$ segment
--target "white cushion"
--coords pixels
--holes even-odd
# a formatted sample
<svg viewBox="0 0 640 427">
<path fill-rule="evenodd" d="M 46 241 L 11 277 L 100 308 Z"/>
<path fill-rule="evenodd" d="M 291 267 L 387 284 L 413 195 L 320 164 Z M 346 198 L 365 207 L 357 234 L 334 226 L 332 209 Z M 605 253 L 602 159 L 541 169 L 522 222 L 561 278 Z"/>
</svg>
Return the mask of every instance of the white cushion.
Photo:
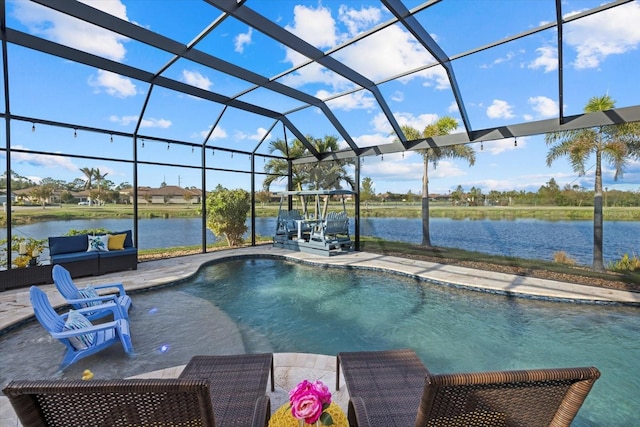
<svg viewBox="0 0 640 427">
<path fill-rule="evenodd" d="M 96 251 L 99 252 L 104 252 L 109 251 L 108 247 L 108 243 L 109 235 L 100 235 L 98 236 L 88 236 L 88 252 Z"/>
<path fill-rule="evenodd" d="M 93 287 L 89 286 L 87 286 L 87 287 L 78 291 L 78 294 L 79 298 L 95 298 L 99 297 L 99 295 L 97 291 Z M 102 301 L 89 301 L 89 302 L 81 304 L 84 307 L 94 306 L 102 304 Z"/>
<path fill-rule="evenodd" d="M 93 326 L 92 324 L 83 314 L 73 310 L 70 310 L 62 331 L 79 330 Z M 95 338 L 95 333 L 89 333 L 68 338 L 70 342 L 75 349 L 80 350 L 86 349 L 93 345 Z"/>
</svg>

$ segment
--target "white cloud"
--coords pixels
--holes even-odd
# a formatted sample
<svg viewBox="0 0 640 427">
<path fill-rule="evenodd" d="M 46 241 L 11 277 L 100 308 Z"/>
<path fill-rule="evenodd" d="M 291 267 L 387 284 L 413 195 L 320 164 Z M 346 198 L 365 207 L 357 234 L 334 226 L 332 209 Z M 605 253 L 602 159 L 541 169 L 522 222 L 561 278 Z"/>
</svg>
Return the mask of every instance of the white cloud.
<svg viewBox="0 0 640 427">
<path fill-rule="evenodd" d="M 393 130 L 386 116 L 382 113 L 378 113 L 372 118 L 371 124 L 376 132 L 378 132 L 386 134 L 390 134 Z M 411 121 L 413 116 L 411 113 L 396 113 L 395 116 L 396 120 L 402 125 Z M 404 120 L 401 123 L 400 120 Z M 435 116 L 436 115 L 430 115 Z"/>
<path fill-rule="evenodd" d="M 267 133 L 267 130 L 261 127 L 259 127 L 254 134 L 247 134 L 238 130 L 234 135 L 236 139 L 243 140 L 250 140 L 259 141 L 263 140 L 263 139 Z M 271 136 L 270 135 L 265 138 L 270 140 Z"/>
<path fill-rule="evenodd" d="M 347 26 L 349 35 L 354 36 L 368 29 L 380 21 L 382 17 L 381 9 L 373 7 L 363 8 L 359 10 L 349 8 L 345 5 L 341 5 L 338 13 L 340 21 L 344 23 Z"/>
<path fill-rule="evenodd" d="M 640 43 L 640 3 L 636 1 L 619 6 L 605 12 L 592 15 L 572 22 L 564 28 L 564 41 L 576 50 L 577 56 L 573 64 L 576 69 L 595 68 L 610 55 L 621 54 L 636 49 Z"/>
<path fill-rule="evenodd" d="M 96 75 L 89 76 L 88 81 L 89 86 L 94 88 L 95 93 L 105 92 L 110 95 L 120 98 L 124 98 L 137 95 L 136 87 L 130 79 L 108 71 L 102 70 L 98 70 Z"/>
<path fill-rule="evenodd" d="M 148 118 L 143 118 L 140 125 L 143 128 L 169 128 L 173 123 L 169 120 L 164 119 Z M 139 116 L 122 116 L 120 117 L 113 115 L 108 119 L 112 122 L 118 123 L 124 126 L 128 126 L 135 123 L 139 120 Z"/>
<path fill-rule="evenodd" d="M 398 26 L 391 26 L 339 51 L 334 54 L 335 58 L 371 80 L 377 81 L 435 62 L 431 54 L 406 31 Z M 362 9 L 358 11 L 340 7 L 339 18 L 347 27 L 347 33 L 340 33 L 329 9 L 321 6 L 315 9 L 297 5 L 294 9 L 294 25 L 285 27 L 306 41 L 321 49 L 331 48 L 344 39 L 379 20 L 379 9 Z M 352 88 L 353 84 L 341 76 L 316 64 L 304 67 L 282 78 L 281 82 L 298 87 L 308 84 L 315 83 L 331 85 L 334 90 L 346 90 Z M 425 86 L 432 86 L 439 90 L 448 89 L 450 85 L 445 69 L 438 65 L 403 78 L 405 82 L 414 79 L 423 79 Z M 309 59 L 287 48 L 285 60 L 295 66 L 307 61 Z M 379 61 L 382 56 L 385 60 Z"/>
<path fill-rule="evenodd" d="M 11 157 L 11 162 L 17 166 L 19 164 L 26 164 L 32 166 L 45 168 L 62 169 L 73 171 L 78 171 L 78 166 L 71 161 L 71 158 L 64 156 L 52 156 L 40 154 L 35 154 L 19 152 L 12 152 Z M 25 147 L 16 144 L 13 149 L 25 149 Z M 34 177 L 38 183 L 41 178 Z"/>
<path fill-rule="evenodd" d="M 459 111 L 459 107 L 456 101 L 452 101 L 447 110 L 450 113 L 458 113 Z"/>
<path fill-rule="evenodd" d="M 150 119 L 143 118 L 141 122 L 141 128 L 169 128 L 172 124 L 172 122 L 168 120 L 164 119 L 148 118 Z"/>
<path fill-rule="evenodd" d="M 335 57 L 373 81 L 381 80 L 435 62 L 433 56 L 407 32 L 396 26 L 391 26 L 337 52 Z M 434 86 L 440 90 L 450 88 L 448 77 L 444 68 L 438 65 L 402 78 L 402 81 L 406 82 L 413 79 L 422 79 L 427 86 Z M 379 60 L 385 58 L 384 62 Z"/>
<path fill-rule="evenodd" d="M 51 9 L 31 2 L 17 1 L 14 5 L 14 15 L 21 23 L 27 27 L 29 32 L 55 42 L 117 61 L 123 61 L 126 53 L 124 43 L 129 39 L 110 31 L 62 14 Z M 127 21 L 126 7 L 120 0 L 106 1 L 92 1 L 84 0 L 83 2 L 95 8 Z"/>
<path fill-rule="evenodd" d="M 468 165 L 463 169 L 459 164 L 451 160 L 439 160 L 437 168 L 433 169 L 433 165 L 429 164 L 429 169 L 428 176 L 430 180 L 435 179 L 443 178 L 443 179 L 462 176 L 468 175 L 467 174 Z"/>
<path fill-rule="evenodd" d="M 301 87 L 307 84 L 314 83 L 330 85 L 334 91 L 343 91 L 352 88 L 353 84 L 345 78 L 327 69 L 316 63 L 311 63 L 301 68 L 295 72 L 287 75 L 279 80 L 281 83 L 289 85 L 293 87 Z"/>
<path fill-rule="evenodd" d="M 422 164 L 421 159 L 418 161 L 406 161 L 399 152 L 392 154 L 387 154 L 383 156 L 367 156 L 363 158 L 361 175 L 371 177 L 374 182 L 384 183 L 386 186 L 391 181 L 407 182 L 419 186 L 422 176 Z M 380 192 L 383 188 L 375 190 Z M 388 190 L 392 192 L 397 190 Z"/>
<path fill-rule="evenodd" d="M 225 138 L 227 137 L 227 133 L 225 129 L 220 127 L 216 127 L 213 132 L 209 140 L 210 141 L 212 140 Z M 197 134 L 192 136 L 194 137 L 192 138 L 198 138 L 202 140 L 206 138 L 209 133 L 211 129 L 211 127 L 209 127 L 209 129 L 201 131 Z"/>
<path fill-rule="evenodd" d="M 365 90 L 347 94 L 327 101 L 327 105 L 332 108 L 348 111 L 355 109 L 364 109 L 371 108 L 375 105 L 375 101 L 369 92 Z M 327 91 L 321 90 L 316 93 L 315 96 L 321 99 L 325 99 L 332 95 Z"/>
<path fill-rule="evenodd" d="M 301 5 L 294 6 L 294 22 L 293 26 L 285 26 L 286 29 L 307 42 L 319 48 L 325 48 L 335 46 L 338 39 L 337 34 L 337 30 L 335 21 L 331 15 L 330 9 L 322 6 L 315 8 L 308 7 Z"/>
<path fill-rule="evenodd" d="M 557 49 L 554 47 L 545 46 L 547 47 L 541 47 L 536 49 L 536 53 L 538 54 L 538 57 L 528 65 L 528 68 L 533 69 L 543 68 L 545 73 L 547 73 L 555 70 L 558 68 L 558 64 Z"/>
<path fill-rule="evenodd" d="M 506 101 L 494 99 L 492 104 L 488 107 L 486 112 L 488 117 L 492 119 L 503 118 L 513 118 L 514 116 L 512 111 L 512 107 Z"/>
<path fill-rule="evenodd" d="M 394 139 L 394 135 L 384 134 L 365 134 L 367 135 L 362 135 L 353 138 L 355 143 L 359 147 L 369 147 L 378 145 L 382 145 L 392 143 Z"/>
<path fill-rule="evenodd" d="M 205 90 L 209 90 L 213 84 L 207 77 L 196 71 L 183 70 L 182 75 L 182 81 L 188 84 Z"/>
<path fill-rule="evenodd" d="M 483 151 L 495 155 L 505 152 L 511 151 L 517 149 L 521 149 L 527 146 L 527 137 L 521 137 L 517 139 L 517 147 L 514 143 L 515 139 L 513 138 L 509 138 L 498 140 L 491 141 L 487 141 L 483 142 Z M 474 146 L 476 151 L 480 152 L 480 148 L 478 146 Z"/>
<path fill-rule="evenodd" d="M 536 97 L 530 97 L 528 102 L 532 107 L 539 117 L 546 118 L 553 117 L 557 117 L 559 113 L 558 103 L 551 99 L 544 96 L 538 96 Z"/>
<path fill-rule="evenodd" d="M 391 95 L 390 99 L 391 99 L 396 102 L 400 102 L 404 101 L 404 93 L 401 91 L 396 91 Z"/>
<path fill-rule="evenodd" d="M 235 49 L 236 52 L 243 53 L 245 45 L 251 44 L 252 38 L 253 28 L 249 27 L 247 32 L 238 34 L 234 39 Z"/>
<path fill-rule="evenodd" d="M 410 126 L 421 131 L 427 126 L 433 123 L 439 119 L 439 116 L 436 114 L 427 114 L 427 113 L 416 116 L 410 113 L 399 112 L 394 114 L 396 120 L 400 126 Z"/>
<path fill-rule="evenodd" d="M 500 64 L 504 62 L 508 62 L 515 57 L 515 54 L 512 52 L 508 52 L 505 57 L 501 57 L 494 60 L 494 64 Z"/>
</svg>

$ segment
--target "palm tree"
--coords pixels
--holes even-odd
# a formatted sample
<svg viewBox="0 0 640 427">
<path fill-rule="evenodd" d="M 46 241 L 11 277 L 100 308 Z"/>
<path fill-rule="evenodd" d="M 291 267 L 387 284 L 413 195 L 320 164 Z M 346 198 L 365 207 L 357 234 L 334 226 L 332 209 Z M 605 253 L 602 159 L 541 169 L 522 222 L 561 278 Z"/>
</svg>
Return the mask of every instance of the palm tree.
<svg viewBox="0 0 640 427">
<path fill-rule="evenodd" d="M 355 163 L 352 159 L 339 161 L 312 163 L 294 166 L 292 172 L 293 188 L 300 191 L 305 187 L 310 190 L 323 189 L 340 189 L 343 181 L 349 184 L 353 190 L 355 183 L 353 179 L 346 171 L 345 165 Z M 272 182 L 281 181 L 286 178 L 288 166 L 287 160 L 282 159 L 271 159 L 265 166 L 265 171 L 268 175 L 263 182 L 264 189 L 268 191 Z M 269 153 L 280 152 L 284 157 L 294 158 L 303 156 L 308 153 L 303 143 L 295 139 L 289 147 L 281 138 L 269 143 Z M 339 150 L 337 139 L 332 136 L 326 136 L 322 139 L 307 137 L 309 141 L 320 154 Z"/>
<path fill-rule="evenodd" d="M 94 170 L 94 178 L 96 181 L 97 186 L 99 191 L 101 190 L 101 184 L 104 179 L 108 174 L 108 172 L 101 174 L 99 167 Z"/>
<path fill-rule="evenodd" d="M 470 166 L 475 165 L 475 151 L 470 147 L 466 145 L 455 145 L 443 147 L 433 147 L 423 150 L 419 150 L 423 157 L 422 203 L 422 246 L 431 247 L 429 221 L 429 212 L 428 167 L 430 163 L 436 168 L 439 161 L 446 158 L 467 160 Z M 426 127 L 421 133 L 417 130 L 409 126 L 402 126 L 402 129 L 407 139 L 412 140 L 437 136 L 447 135 L 458 127 L 458 122 L 453 118 L 448 116 L 444 116 Z"/>
<path fill-rule="evenodd" d="M 347 172 L 345 168 L 347 164 L 354 164 L 354 160 L 339 160 L 296 165 L 292 166 L 292 179 L 293 189 L 300 191 L 304 189 L 312 190 L 327 189 L 342 189 L 341 183 L 346 182 L 353 190 L 355 186 L 355 181 Z M 265 166 L 265 171 L 268 175 L 263 182 L 263 188 L 268 191 L 272 183 L 285 179 L 288 173 L 288 162 L 283 159 L 270 159 Z M 269 143 L 269 153 L 280 152 L 284 157 L 294 158 L 303 156 L 308 153 L 303 143 L 296 139 L 289 146 L 280 138 Z M 326 136 L 322 139 L 313 138 L 308 136 L 308 140 L 320 154 L 339 150 L 337 138 L 330 136 Z M 301 197 L 301 205 L 305 215 L 307 209 L 305 199 Z"/>
<path fill-rule="evenodd" d="M 263 182 L 264 191 L 269 191 L 271 183 L 284 180 L 288 174 L 288 161 L 281 159 L 271 159 L 266 164 L 264 169 L 267 175 Z M 269 153 L 279 152 L 284 156 L 294 158 L 302 156 L 305 152 L 305 147 L 299 140 L 295 139 L 289 147 L 283 139 L 277 139 L 269 143 Z M 299 167 L 293 167 L 292 176 L 293 189 L 301 190 L 304 180 Z"/>
<path fill-rule="evenodd" d="M 584 176 L 586 172 L 585 166 L 588 160 L 595 156 L 594 232 L 593 253 L 593 269 L 597 271 L 604 271 L 603 252 L 602 179 L 602 159 L 606 161 L 615 169 L 614 180 L 622 177 L 628 160 L 633 158 L 640 159 L 640 123 L 629 123 L 628 124 L 614 125 L 551 133 L 545 136 L 546 143 L 551 146 L 548 153 L 546 162 L 549 167 L 558 158 L 567 156 L 573 169 L 580 176 Z M 615 107 L 615 101 L 608 95 L 591 97 L 584 109 L 584 113 L 591 113 L 610 110 Z"/>
<path fill-rule="evenodd" d="M 97 185 L 97 199 L 98 201 L 102 201 L 102 193 L 101 184 L 104 179 L 108 174 L 108 172 L 101 174 L 99 168 L 97 168 L 93 170 L 94 175 L 93 175 Z"/>
<path fill-rule="evenodd" d="M 91 190 L 92 188 L 92 181 L 94 177 L 95 173 L 95 168 L 84 167 L 79 169 L 85 175 L 86 179 L 84 185 L 84 189 L 87 190 Z"/>
<path fill-rule="evenodd" d="M 304 175 L 308 177 L 307 185 L 310 190 L 333 189 L 342 189 L 341 183 L 345 181 L 353 190 L 356 185 L 353 177 L 348 174 L 345 167 L 356 163 L 353 159 L 347 159 L 345 160 L 336 160 L 328 162 L 309 163 L 304 166 L 305 171 Z M 333 136 L 326 136 L 322 139 L 308 138 L 310 142 L 316 149 L 320 153 L 335 152 L 339 150 L 338 139 Z"/>
</svg>

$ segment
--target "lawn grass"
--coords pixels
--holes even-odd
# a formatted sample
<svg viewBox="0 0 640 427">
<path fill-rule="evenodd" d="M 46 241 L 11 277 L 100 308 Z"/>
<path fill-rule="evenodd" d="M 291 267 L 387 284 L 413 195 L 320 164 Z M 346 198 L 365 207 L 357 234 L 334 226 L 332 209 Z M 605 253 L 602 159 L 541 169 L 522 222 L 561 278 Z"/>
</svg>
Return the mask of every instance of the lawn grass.
<svg viewBox="0 0 640 427">
<path fill-rule="evenodd" d="M 541 260 L 535 260 L 487 254 L 454 248 L 428 247 L 401 242 L 390 241 L 369 237 L 361 237 L 360 250 L 373 253 L 410 258 L 420 259 L 438 263 L 459 265 L 493 271 L 573 282 L 596 286 L 602 286 L 635 291 L 640 291 L 640 271 L 611 272 L 613 271 L 597 272 L 585 266 L 579 266 Z"/>
<path fill-rule="evenodd" d="M 448 205 L 434 203 L 430 208 L 430 216 L 435 218 L 442 217 L 457 219 L 504 219 L 531 218 L 547 220 L 593 220 L 593 207 L 518 206 L 506 207 L 481 206 L 477 207 L 455 207 Z M 134 218 L 134 211 L 132 205 L 79 206 L 75 205 L 62 205 L 43 208 L 39 206 L 22 207 L 17 205 L 12 213 L 13 225 L 23 225 L 36 222 L 82 219 L 119 218 Z M 138 216 L 142 218 L 190 218 L 199 216 L 199 206 L 182 204 L 170 205 L 152 204 L 154 205 L 138 205 Z M 360 212 L 361 217 L 390 217 L 421 218 L 421 208 L 420 204 L 409 204 L 400 202 L 366 207 L 362 206 Z M 603 214 L 605 220 L 637 221 L 640 217 L 640 207 L 609 207 L 604 209 Z M 277 217 L 279 203 L 264 205 L 256 205 L 256 217 Z M 6 215 L 2 213 L 0 217 L 0 226 L 6 226 Z M 354 216 L 353 207 L 349 207 L 349 215 Z M 336 205 L 331 210 L 339 209 Z"/>
</svg>

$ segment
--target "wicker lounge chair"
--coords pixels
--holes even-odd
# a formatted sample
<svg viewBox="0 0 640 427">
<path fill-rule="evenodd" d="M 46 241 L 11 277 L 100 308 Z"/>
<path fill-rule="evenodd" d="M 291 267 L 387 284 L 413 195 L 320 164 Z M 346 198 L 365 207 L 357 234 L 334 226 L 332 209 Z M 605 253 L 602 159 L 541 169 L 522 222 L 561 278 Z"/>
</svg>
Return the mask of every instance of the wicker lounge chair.
<svg viewBox="0 0 640 427">
<path fill-rule="evenodd" d="M 262 354 L 231 355 L 223 356 L 194 356 L 181 373 L 180 378 L 189 379 L 205 378 L 211 383 L 213 408 L 217 424 L 223 426 L 249 426 L 256 425 L 267 426 L 270 415 L 270 400 L 266 393 L 267 379 L 271 376 L 271 390 L 275 391 L 274 376 L 273 356 L 270 352 Z"/>
<path fill-rule="evenodd" d="M 155 426 L 245 426 L 266 427 L 270 416 L 270 401 L 266 393 L 267 379 L 273 367 L 273 354 L 253 355 L 223 356 L 197 356 L 192 359 L 178 379 L 132 379 L 76 381 L 54 380 L 26 381 L 13 381 L 6 386 L 3 392 L 9 399 L 23 427 L 32 427 Z"/>
<path fill-rule="evenodd" d="M 529 427 L 546 426 L 570 426 L 593 384 L 600 374 L 596 368 L 565 368 L 433 375 L 429 373 L 412 350 L 338 353 L 337 381 L 339 386 L 339 373 L 341 365 L 350 397 L 348 415 L 350 426 L 525 426 Z"/>
<path fill-rule="evenodd" d="M 97 304 L 101 304 L 111 302 L 116 303 L 121 313 L 121 317 L 128 318 L 128 312 L 132 304 L 132 300 L 126 293 L 122 284 L 118 283 L 95 285 L 91 287 L 96 291 L 107 289 L 113 289 L 117 290 L 117 294 L 100 295 L 92 298 L 83 296 L 73 280 L 69 271 L 59 264 L 55 264 L 52 269 L 52 278 L 58 290 L 65 299 L 73 308 L 78 309 Z M 88 312 L 84 315 L 90 320 L 99 319 L 110 313 L 101 310 L 97 310 L 94 312 Z"/>
</svg>

